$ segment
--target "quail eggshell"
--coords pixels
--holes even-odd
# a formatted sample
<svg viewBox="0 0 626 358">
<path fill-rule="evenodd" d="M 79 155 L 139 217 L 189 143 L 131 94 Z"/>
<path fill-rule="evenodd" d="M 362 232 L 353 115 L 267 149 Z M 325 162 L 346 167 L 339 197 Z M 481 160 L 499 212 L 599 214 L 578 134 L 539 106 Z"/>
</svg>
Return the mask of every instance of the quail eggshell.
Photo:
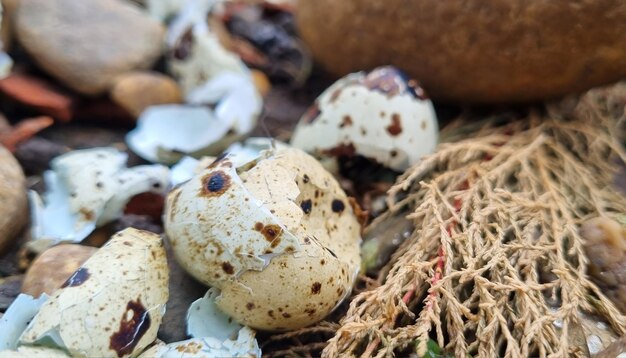
<svg viewBox="0 0 626 358">
<path fill-rule="evenodd" d="M 121 216 L 125 206 L 132 197 L 143 192 L 164 193 L 169 183 L 169 168 L 158 165 L 148 165 L 126 168 L 127 154 L 112 148 L 94 148 L 73 151 L 56 158 L 51 162 L 51 170 L 44 172 L 46 186 L 45 205 L 35 192 L 30 191 L 29 196 L 31 205 L 32 231 L 34 239 L 55 242 L 65 241 L 78 242 L 88 236 L 97 226 L 101 226 Z"/>
<path fill-rule="evenodd" d="M 52 343 L 70 352 L 72 356 L 83 357 L 125 357 L 137 354 L 154 341 L 165 310 L 165 305 L 168 298 L 168 271 L 164 248 L 160 237 L 155 234 L 130 228 L 113 235 L 112 239 L 89 259 L 66 282 L 42 307 L 20 339 L 20 344 Z"/>
<path fill-rule="evenodd" d="M 244 327 L 238 332 L 236 340 L 228 339 L 223 341 L 212 337 L 195 338 L 165 345 L 157 345 L 144 352 L 138 358 L 213 358 L 232 357 L 261 358 L 261 351 L 255 338 L 255 332 L 247 327 Z"/>
<path fill-rule="evenodd" d="M 360 265 L 359 247 L 360 241 L 360 226 L 348 199 L 334 178 L 312 157 L 298 149 L 289 148 L 268 151 L 259 159 L 235 169 L 227 158 L 218 161 L 199 175 L 179 187 L 168 196 L 165 228 L 180 264 L 201 281 L 221 289 L 221 295 L 215 299 L 218 307 L 239 322 L 254 328 L 270 330 L 283 330 L 299 328 L 313 323 L 323 318 L 349 294 Z M 233 258 L 221 265 L 214 257 Z M 227 192 L 235 184 L 237 192 Z M 256 266 L 240 264 L 255 262 Z M 217 195 L 205 195 L 208 190 Z"/>
<path fill-rule="evenodd" d="M 215 302 L 220 293 L 216 288 L 210 288 L 205 295 L 205 296 L 193 302 L 190 306 L 187 313 L 187 335 L 193 338 L 212 337 L 221 340 L 226 340 L 243 327 L 218 309 Z"/>
<path fill-rule="evenodd" d="M 47 347 L 21 346 L 15 351 L 0 351 L 0 357 L 5 358 L 67 358 L 72 357 L 65 352 L 61 350 Z"/>
<path fill-rule="evenodd" d="M 393 170 L 403 171 L 420 160 L 425 155 L 433 152 L 438 142 L 438 123 L 432 102 L 426 98 L 423 91 L 414 80 L 409 79 L 400 71 L 393 67 L 379 67 L 369 73 L 361 72 L 351 74 L 339 80 L 320 95 L 313 105 L 301 118 L 292 137 L 291 144 L 321 158 L 360 155 L 373 160 Z"/>
<path fill-rule="evenodd" d="M 299 250 L 298 239 L 286 230 L 285 225 L 280 223 L 274 214 L 247 190 L 229 158 L 225 157 L 219 159 L 202 172 L 173 190 L 168 196 L 166 203 L 165 227 L 177 260 L 186 271 L 203 283 L 220 288 L 223 282 L 234 279 L 245 270 L 262 270 L 267 264 L 267 255 L 272 253 L 277 254 Z M 292 181 L 280 189 L 295 198 L 298 189 Z M 256 231 L 257 222 L 261 224 Z"/>
<path fill-rule="evenodd" d="M 36 299 L 29 295 L 25 294 L 20 294 L 11 304 L 5 313 L 0 318 L 0 351 L 16 349 L 19 338 L 27 327 L 29 323 L 37 313 L 42 305 L 48 300 L 48 296 L 44 294 Z"/>
<path fill-rule="evenodd" d="M 206 20 L 209 12 L 215 2 L 211 1 L 190 1 L 182 10 L 169 26 L 166 41 L 171 53 L 168 59 L 169 68 L 172 74 L 179 79 L 180 84 L 185 94 L 200 86 L 206 81 L 219 73 L 228 72 L 247 74 L 249 71 L 239 57 L 222 46 L 217 35 L 209 27 Z"/>
</svg>

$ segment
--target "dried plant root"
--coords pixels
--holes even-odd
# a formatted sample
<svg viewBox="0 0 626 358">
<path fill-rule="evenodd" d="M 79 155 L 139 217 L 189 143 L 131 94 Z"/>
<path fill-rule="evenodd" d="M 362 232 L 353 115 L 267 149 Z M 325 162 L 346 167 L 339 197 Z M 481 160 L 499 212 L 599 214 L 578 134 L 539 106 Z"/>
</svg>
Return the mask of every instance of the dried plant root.
<svg viewBox="0 0 626 358">
<path fill-rule="evenodd" d="M 558 357 L 583 354 L 570 341 L 570 327 L 577 322 L 579 310 L 601 316 L 619 336 L 626 333 L 626 319 L 586 275 L 587 260 L 578 228 L 583 221 L 593 216 L 611 216 L 626 212 L 626 199 L 611 185 L 617 160 L 626 161 L 626 154 L 618 138 L 623 129 L 624 103 L 604 89 L 587 93 L 569 113 L 537 115 L 502 126 L 484 124 L 467 139 L 441 145 L 436 153 L 405 173 L 388 193 L 391 213 L 397 213 L 409 205 L 417 229 L 393 256 L 381 286 L 359 294 L 353 299 L 340 327 L 323 352 L 324 357 L 349 356 L 380 357 L 401 353 L 423 355 L 430 338 L 455 356 L 505 357 L 548 356 Z M 562 322 L 560 330 L 553 323 Z"/>
</svg>

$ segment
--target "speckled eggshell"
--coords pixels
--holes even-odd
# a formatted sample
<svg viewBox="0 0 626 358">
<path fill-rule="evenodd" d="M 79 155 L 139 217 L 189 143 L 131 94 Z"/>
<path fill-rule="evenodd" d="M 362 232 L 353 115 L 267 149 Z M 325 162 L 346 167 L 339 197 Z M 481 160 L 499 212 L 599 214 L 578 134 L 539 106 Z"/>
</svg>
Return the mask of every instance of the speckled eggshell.
<svg viewBox="0 0 626 358">
<path fill-rule="evenodd" d="M 39 347 L 23 346 L 14 351 L 0 351 L 0 357 L 5 358 L 69 358 L 69 355 L 63 351 L 46 347 Z"/>
<path fill-rule="evenodd" d="M 232 280 L 246 270 L 262 270 L 267 264 L 271 256 L 299 250 L 298 240 L 263 203 L 261 198 L 256 198 L 247 190 L 229 158 L 220 158 L 206 169 L 169 193 L 166 201 L 165 229 L 172 246 L 176 258 L 183 268 L 201 282 L 219 288 L 228 280 Z M 280 188 L 283 197 L 296 199 L 298 191 L 294 182 L 291 180 Z"/>
<path fill-rule="evenodd" d="M 378 68 L 369 73 L 361 72 L 351 74 L 339 80 L 320 95 L 311 108 L 301 117 L 292 137 L 291 144 L 320 158 L 329 157 L 360 155 L 371 159 L 393 170 L 403 171 L 420 160 L 425 155 L 433 152 L 438 142 L 438 124 L 433 105 L 415 81 L 407 78 L 402 72 L 392 67 L 388 66 Z"/>
<path fill-rule="evenodd" d="M 66 282 L 42 307 L 20 339 L 20 344 L 35 344 L 42 340 L 51 339 L 77 357 L 125 357 L 137 354 L 154 341 L 165 310 L 165 305 L 168 298 L 168 272 L 165 251 L 159 235 L 130 228 L 113 235 L 112 239 L 88 260 Z"/>
<path fill-rule="evenodd" d="M 191 256 L 196 266 L 202 263 L 197 257 L 212 257 L 211 248 L 203 249 L 201 242 L 221 241 L 245 245 L 249 238 L 272 240 L 265 252 L 266 264 L 258 270 L 249 268 L 211 284 L 223 290 L 216 301 L 218 307 L 241 323 L 258 329 L 271 330 L 287 330 L 309 325 L 324 318 L 350 291 L 360 264 L 359 248 L 360 240 L 360 227 L 347 197 L 333 177 L 313 158 L 300 150 L 289 148 L 266 153 L 266 157 L 238 169 L 237 180 L 251 199 L 242 201 L 232 197 L 220 207 L 215 207 L 208 211 L 197 200 L 215 200 L 209 197 L 184 197 L 176 192 L 201 191 L 193 180 L 183 185 L 167 198 L 171 205 L 165 212 L 191 211 L 195 202 L 196 214 L 206 218 L 194 220 L 210 226 L 229 221 L 246 222 L 240 225 L 224 224 L 232 230 L 229 237 L 202 236 L 191 220 L 181 223 L 176 220 L 166 221 L 166 232 L 175 245 L 175 252 L 181 248 L 182 242 L 192 241 L 196 243 L 193 252 L 186 253 L 182 250 L 177 256 L 184 267 Z M 273 220 L 280 225 L 279 235 L 266 236 L 268 224 L 256 220 L 260 212 L 269 212 Z M 297 250 L 278 250 L 270 245 L 284 242 L 286 234 L 289 239 L 295 236 L 297 245 L 289 244 Z M 205 282 L 214 281 L 212 275 L 223 277 L 223 270 L 214 267 L 214 272 L 206 270 Z M 227 160 L 213 165 L 219 168 L 228 167 Z M 213 175 L 215 168 L 210 168 L 199 176 Z M 173 224 L 179 229 L 174 232 L 168 227 Z M 247 207 L 253 197 L 255 205 Z M 230 210 L 240 214 L 230 216 Z"/>
</svg>

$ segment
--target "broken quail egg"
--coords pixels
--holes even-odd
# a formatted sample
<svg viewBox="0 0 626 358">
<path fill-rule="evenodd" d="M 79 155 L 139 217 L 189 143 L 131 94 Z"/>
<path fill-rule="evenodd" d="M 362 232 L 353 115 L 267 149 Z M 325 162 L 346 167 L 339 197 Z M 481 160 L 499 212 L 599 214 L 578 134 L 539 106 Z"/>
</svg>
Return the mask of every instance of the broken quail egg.
<svg viewBox="0 0 626 358">
<path fill-rule="evenodd" d="M 168 272 L 165 251 L 160 237 L 155 234 L 130 228 L 114 235 L 109 242 L 90 258 L 43 305 L 20 339 L 20 344 L 31 345 L 49 345 L 67 350 L 73 357 L 122 357 L 135 356 L 154 341 L 165 310 L 165 305 L 168 298 Z"/>
<path fill-rule="evenodd" d="M 298 149 L 288 148 L 266 151 L 256 160 L 238 167 L 227 156 L 219 159 L 200 173 L 170 192 L 166 201 L 165 228 L 176 257 L 181 266 L 201 282 L 222 290 L 215 303 L 222 311 L 244 325 L 265 330 L 287 330 L 306 326 L 322 319 L 349 294 L 360 266 L 359 246 L 360 242 L 360 227 L 349 200 L 336 181 L 315 159 Z"/>
<path fill-rule="evenodd" d="M 89 235 L 95 228 L 108 223 L 121 216 L 126 205 L 133 196 L 146 192 L 163 194 L 169 183 L 169 171 L 166 167 L 158 165 L 145 165 L 128 168 L 124 167 L 128 155 L 113 148 L 95 148 L 73 151 L 55 158 L 51 163 L 52 170 L 44 172 L 44 178 L 46 185 L 45 204 L 34 190 L 30 192 L 32 224 L 32 235 L 35 240 L 46 240 L 52 244 L 64 241 L 79 242 Z"/>
<path fill-rule="evenodd" d="M 368 73 L 362 72 L 351 74 L 339 80 L 320 95 L 313 105 L 301 118 L 294 132 L 291 143 L 295 147 L 302 149 L 320 158 L 348 158 L 356 156 L 363 156 L 395 171 L 403 171 L 420 160 L 425 155 L 433 152 L 438 142 L 438 123 L 432 102 L 426 98 L 423 91 L 414 80 L 408 79 L 405 74 L 392 66 L 378 68 Z"/>
</svg>

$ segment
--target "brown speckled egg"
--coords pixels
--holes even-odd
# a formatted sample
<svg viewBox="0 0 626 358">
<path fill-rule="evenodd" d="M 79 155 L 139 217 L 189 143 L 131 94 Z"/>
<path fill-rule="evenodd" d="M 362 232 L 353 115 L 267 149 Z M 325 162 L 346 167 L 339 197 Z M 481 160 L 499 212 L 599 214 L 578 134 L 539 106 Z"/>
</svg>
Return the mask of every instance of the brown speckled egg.
<svg viewBox="0 0 626 358">
<path fill-rule="evenodd" d="M 115 234 L 109 242 L 84 263 L 42 307 L 20 339 L 20 344 L 35 344 L 51 340 L 60 347 L 64 347 L 73 357 L 124 357 L 136 355 L 154 341 L 165 310 L 165 305 L 168 298 L 168 272 L 165 251 L 159 235 L 130 228 Z"/>
<path fill-rule="evenodd" d="M 258 329 L 273 330 L 286 330 L 306 326 L 322 319 L 347 296 L 351 289 L 360 265 L 359 247 L 360 241 L 360 227 L 349 200 L 336 181 L 315 159 L 298 149 L 289 148 L 266 152 L 260 159 L 235 169 L 227 157 L 217 161 L 202 172 L 170 193 L 166 208 L 165 228 L 181 266 L 202 282 L 220 289 L 222 294 L 216 300 L 218 307 L 241 323 Z"/>
</svg>

